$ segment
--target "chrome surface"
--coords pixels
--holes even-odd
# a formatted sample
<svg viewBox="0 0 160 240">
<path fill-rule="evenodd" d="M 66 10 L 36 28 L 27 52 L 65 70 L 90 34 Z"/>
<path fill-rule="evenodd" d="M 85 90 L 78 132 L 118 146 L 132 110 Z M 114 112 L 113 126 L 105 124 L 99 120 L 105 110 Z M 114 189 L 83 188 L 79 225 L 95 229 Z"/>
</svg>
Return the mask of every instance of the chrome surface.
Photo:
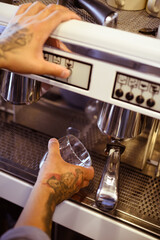
<svg viewBox="0 0 160 240">
<path fill-rule="evenodd" d="M 134 32 L 132 33 L 140 34 L 139 31 L 140 29 L 145 28 L 154 28 L 159 26 L 160 24 L 160 19 L 158 18 L 151 18 L 148 13 L 144 10 L 132 11 L 125 11 L 113 8 L 112 8 L 114 11 L 115 9 L 118 14 L 117 29 L 122 30 L 129 32 Z M 72 10 L 76 12 L 84 21 L 96 23 L 95 22 L 93 18 L 93 17 L 84 10 L 76 7 L 72 4 L 72 1 L 68 1 L 67 6 L 68 7 Z M 57 3 L 57 0 L 42 0 L 43 3 L 47 5 L 48 4 Z M 29 2 L 29 0 L 18 0 L 14 2 L 14 5 L 18 5 L 20 4 Z M 109 7 L 109 6 L 106 1 L 107 0 L 99 0 L 99 2 L 101 2 L 107 6 Z M 151 36 L 146 36 L 149 37 Z"/>
<path fill-rule="evenodd" d="M 160 76 L 160 72 L 159 67 L 157 67 L 146 64 L 139 62 L 123 57 L 116 55 L 116 54 L 104 52 L 100 50 L 97 50 L 80 46 L 79 45 L 69 44 L 65 42 L 63 42 L 72 52 L 83 55 L 83 56 L 90 57 L 94 59 L 99 60 L 110 63 L 130 69 L 138 71 L 138 72 L 152 74 L 156 76 Z M 5 28 L 5 26 L 0 25 L 0 35 Z"/>
<path fill-rule="evenodd" d="M 96 196 L 96 204 L 98 208 L 104 211 L 107 211 L 112 210 L 117 206 L 118 200 L 118 179 L 119 175 L 120 155 L 120 148 L 118 147 L 114 147 L 110 149 L 106 162 L 106 167 L 105 165 L 103 173 L 102 175 L 101 182 L 98 188 Z"/>
<path fill-rule="evenodd" d="M 75 53 L 81 54 L 81 55 L 106 62 L 114 64 L 118 66 L 121 66 L 126 68 L 135 70 L 139 72 L 144 73 L 152 74 L 156 76 L 160 76 L 160 74 L 159 67 L 152 66 L 148 64 L 145 64 L 141 62 L 135 61 L 132 59 L 130 59 L 116 55 L 116 54 L 104 52 L 100 50 L 97 50 L 80 46 L 72 44 L 69 44 L 65 42 L 63 43 L 67 46 L 68 46 L 69 49 Z"/>
<path fill-rule="evenodd" d="M 19 75 L 11 72 L 6 71 L 2 71 L 4 72 L 1 72 L 1 86 L 0 93 L 4 100 L 12 103 L 17 105 L 26 104 L 28 105 L 39 100 L 42 95 L 45 91 L 46 90 L 42 88 L 44 84 L 38 81 L 25 77 Z"/>
<path fill-rule="evenodd" d="M 95 170 L 95 177 L 87 189 L 82 190 L 73 200 L 96 211 L 101 212 L 95 205 L 95 197 L 98 186 L 106 161 L 106 157 L 103 151 L 106 144 L 106 137 L 102 135 L 95 124 L 88 127 L 89 123 L 83 113 L 73 109 L 61 107 L 55 100 L 54 105 L 47 101 L 42 99 L 35 105 L 31 106 L 27 109 L 20 106 L 16 106 L 16 123 L 7 120 L 6 114 L 0 114 L 1 122 L 0 126 L 1 132 L 0 140 L 1 144 L 0 155 L 0 167 L 11 174 L 30 182 L 34 183 L 36 179 L 39 167 L 39 162 L 46 150 L 47 142 L 51 135 L 58 138 L 62 136 L 66 133 L 66 129 L 71 126 L 82 131 L 87 125 L 87 132 L 81 137 L 88 149 L 90 150 Z M 144 133 L 123 143 L 127 146 L 125 152 L 121 158 L 118 190 L 119 194 L 119 200 L 116 208 L 114 212 L 102 212 L 102 214 L 124 222 L 155 236 L 159 239 L 160 235 L 160 210 L 159 206 L 160 198 L 160 177 L 154 175 L 159 165 L 159 148 L 160 134 L 158 128 L 155 141 L 155 148 L 151 150 L 150 154 L 146 154 L 149 158 L 142 168 L 141 162 L 144 151 L 147 151 L 146 144 L 148 140 L 149 133 Z M 133 32 L 139 34 L 139 29 L 146 27 L 156 27 L 160 24 L 160 20 L 155 18 L 150 18 L 145 11 L 118 11 L 118 18 L 117 29 Z M 114 55 L 93 50 L 84 48 L 79 51 L 84 54 L 89 53 L 91 57 L 114 63 L 131 69 L 135 69 L 140 72 L 151 73 L 160 77 L 159 67 L 150 66 Z M 84 21 L 94 22 L 94 19 L 82 10 L 73 8 L 70 4 L 69 7 L 80 15 Z M 44 4 L 56 3 L 56 0 L 43 0 Z M 28 2 L 28 0 L 16 1 L 18 5 L 22 3 Z M 155 164 L 150 164 L 153 158 Z M 151 135 L 151 144 L 153 139 Z"/>
<path fill-rule="evenodd" d="M 105 2 L 94 0 L 90 1 L 86 0 L 75 0 L 77 1 L 71 0 L 57 0 L 57 4 L 59 4 L 65 6 L 71 5 L 76 8 L 79 9 L 79 8 L 85 10 L 88 14 L 92 15 L 91 16 L 97 24 L 103 25 L 109 27 L 115 27 L 117 26 L 117 22 L 118 14 L 111 8 L 107 5 L 106 6 Z"/>
<path fill-rule="evenodd" d="M 123 140 L 132 138 L 140 134 L 143 127 L 141 114 L 119 107 L 106 103 L 104 103 L 100 114 L 98 120 L 97 124 L 102 134 L 108 135 L 112 139 L 115 139 L 115 143 L 118 143 L 117 140 Z M 118 199 L 118 183 L 119 167 L 119 163 L 121 159 L 120 152 L 120 146 L 116 145 L 116 146 L 113 145 L 110 150 L 107 159 L 107 163 L 103 173 L 102 177 L 96 196 L 96 201 L 97 205 L 100 209 L 105 211 L 112 210 L 116 207 Z M 112 143 L 113 140 L 111 140 L 111 145 Z"/>
<path fill-rule="evenodd" d="M 46 98 L 42 98 L 35 104 L 27 106 L 14 106 L 16 109 L 15 122 L 13 122 L 13 117 L 5 112 L 0 112 L 0 129 L 1 133 L 0 138 L 0 169 L 28 182 L 34 183 L 38 174 L 40 161 L 46 151 L 48 140 L 51 137 L 59 138 L 66 134 L 66 129 L 71 126 L 82 131 L 87 126 L 85 134 L 81 134 L 81 140 L 89 151 L 92 159 L 93 166 L 95 170 L 95 177 L 87 188 L 80 191 L 80 193 L 73 197 L 72 200 L 95 211 L 101 212 L 102 214 L 135 227 L 159 238 L 160 236 L 160 211 L 159 207 L 160 197 L 160 177 L 155 176 L 156 166 L 146 163 L 143 170 L 139 170 L 134 164 L 140 161 L 145 149 L 146 144 L 148 137 L 149 131 L 142 135 L 140 135 L 129 141 L 124 141 L 123 144 L 127 144 L 125 152 L 121 155 L 121 159 L 119 171 L 119 180 L 118 189 L 119 199 L 116 207 L 114 211 L 105 212 L 98 209 L 95 203 L 95 197 L 104 168 L 106 164 L 106 153 L 104 153 L 104 149 L 108 140 L 99 130 L 96 123 L 89 126 L 90 122 L 83 111 L 71 107 L 62 100 L 57 93 L 49 96 L 47 92 Z M 159 148 L 160 134 L 158 131 L 155 147 L 151 157 L 158 165 L 159 159 Z M 48 97 L 53 100 L 48 100 Z"/>
<path fill-rule="evenodd" d="M 113 13 L 109 16 L 106 17 L 104 24 L 104 26 L 110 27 L 114 27 L 114 29 L 117 25 L 117 23 L 118 13 L 116 12 L 114 13 Z"/>
<path fill-rule="evenodd" d="M 132 138 L 136 136 L 141 133 L 142 128 L 143 124 L 141 114 L 113 105 L 106 103 L 104 103 L 97 123 L 99 128 L 102 133 L 111 136 L 112 138 L 119 139 L 125 139 Z"/>
</svg>

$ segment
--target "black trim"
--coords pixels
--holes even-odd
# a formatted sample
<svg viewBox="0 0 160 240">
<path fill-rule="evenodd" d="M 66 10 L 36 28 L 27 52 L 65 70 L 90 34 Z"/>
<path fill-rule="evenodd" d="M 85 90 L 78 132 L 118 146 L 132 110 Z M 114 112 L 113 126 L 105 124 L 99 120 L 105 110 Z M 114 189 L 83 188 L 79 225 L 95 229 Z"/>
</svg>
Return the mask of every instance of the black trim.
<svg viewBox="0 0 160 240">
<path fill-rule="evenodd" d="M 89 63 L 86 63 L 86 62 L 75 59 L 74 58 L 66 57 L 65 56 L 53 53 L 49 52 L 51 51 L 44 50 L 43 52 L 44 54 L 47 53 L 54 56 L 59 57 L 61 57 L 65 59 L 74 60 L 72 61 L 77 62 L 90 66 L 90 72 L 88 78 L 88 83 L 87 88 L 78 86 L 77 85 L 62 81 L 62 80 L 56 78 L 55 76 L 55 79 L 53 75 L 53 77 L 48 75 L 47 76 L 45 75 L 41 75 L 43 78 L 50 79 L 55 81 L 64 83 L 64 84 L 76 87 L 81 89 L 88 90 L 89 90 L 91 79 L 91 77 L 93 65 Z"/>
<path fill-rule="evenodd" d="M 150 81 L 146 80 L 142 78 L 137 77 L 127 74 L 120 72 L 116 72 L 116 76 L 113 89 L 112 94 L 112 98 L 117 100 L 118 101 L 127 103 L 144 109 L 149 109 L 151 111 L 155 112 L 160 113 L 160 109 L 159 111 L 154 109 L 151 108 L 153 107 L 147 107 L 146 105 L 146 107 L 139 104 L 138 103 L 136 104 L 132 102 L 116 97 L 114 97 L 115 89 L 117 80 L 118 74 L 121 74 L 127 77 L 130 77 L 135 79 L 139 81 L 143 81 L 148 83 L 158 85 L 160 89 L 160 84 Z M 160 91 L 159 94 L 160 96 Z"/>
</svg>

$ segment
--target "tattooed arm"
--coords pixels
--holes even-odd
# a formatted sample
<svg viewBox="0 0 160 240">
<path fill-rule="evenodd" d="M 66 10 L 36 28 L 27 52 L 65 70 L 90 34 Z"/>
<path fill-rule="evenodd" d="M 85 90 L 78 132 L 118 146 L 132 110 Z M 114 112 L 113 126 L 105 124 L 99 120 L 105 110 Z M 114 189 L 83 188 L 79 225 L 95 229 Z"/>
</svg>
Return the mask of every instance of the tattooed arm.
<svg viewBox="0 0 160 240">
<path fill-rule="evenodd" d="M 0 68 L 5 68 L 12 71 L 22 73 L 46 74 L 51 75 L 63 77 L 65 78 L 69 76 L 70 72 L 69 70 L 59 65 L 45 61 L 43 57 L 43 46 L 46 41 L 55 28 L 62 22 L 72 19 L 80 19 L 77 15 L 68 9 L 64 7 L 59 5 L 51 4 L 47 6 L 39 2 L 34 2 L 33 4 L 29 3 L 21 5 L 18 10 L 15 16 L 8 25 L 4 32 L 0 36 Z M 64 45 L 59 43 L 59 47 L 63 49 Z"/>
<path fill-rule="evenodd" d="M 45 232 L 50 236 L 51 232 L 52 222 L 52 216 L 56 206 L 58 204 L 64 200 L 70 198 L 74 194 L 84 187 L 88 185 L 90 180 L 94 177 L 94 171 L 92 167 L 88 168 L 79 167 L 79 166 L 72 165 L 66 162 L 61 158 L 59 150 L 59 144 L 56 139 L 52 139 L 49 141 L 48 148 L 49 150 L 47 158 L 42 167 L 39 173 L 38 178 L 32 192 L 26 205 L 15 227 L 27 225 L 32 226 L 39 228 Z"/>
</svg>

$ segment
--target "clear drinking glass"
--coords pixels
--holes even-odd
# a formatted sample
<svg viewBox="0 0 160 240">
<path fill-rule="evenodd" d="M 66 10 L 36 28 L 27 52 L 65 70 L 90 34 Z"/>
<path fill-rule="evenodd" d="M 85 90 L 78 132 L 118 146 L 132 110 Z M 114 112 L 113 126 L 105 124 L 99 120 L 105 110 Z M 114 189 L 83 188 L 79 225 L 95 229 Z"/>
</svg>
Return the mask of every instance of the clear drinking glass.
<svg viewBox="0 0 160 240">
<path fill-rule="evenodd" d="M 69 134 L 59 139 L 60 149 L 60 153 L 62 157 L 66 162 L 76 165 L 84 167 L 88 167 L 92 165 L 92 163 L 91 158 L 89 153 L 85 147 L 79 139 L 73 135 Z M 41 167 L 45 160 L 47 156 L 48 152 L 46 152 L 41 161 L 39 166 L 41 169 Z"/>
</svg>

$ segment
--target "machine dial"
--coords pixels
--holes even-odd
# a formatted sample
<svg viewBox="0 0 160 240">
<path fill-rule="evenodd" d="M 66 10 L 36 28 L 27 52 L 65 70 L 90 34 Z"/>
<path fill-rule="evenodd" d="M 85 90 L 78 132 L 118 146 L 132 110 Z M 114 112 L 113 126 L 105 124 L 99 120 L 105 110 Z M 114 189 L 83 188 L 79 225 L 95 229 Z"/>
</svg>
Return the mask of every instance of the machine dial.
<svg viewBox="0 0 160 240">
<path fill-rule="evenodd" d="M 143 79 L 129 75 L 123 73 L 117 72 L 114 86 L 112 95 L 113 99 L 115 99 L 119 101 L 134 105 L 138 107 L 148 109 L 151 111 L 155 111 L 160 113 L 160 83 L 151 82 L 151 81 Z"/>
<path fill-rule="evenodd" d="M 116 92 L 116 96 L 118 97 L 122 97 L 123 96 L 123 92 L 122 89 L 117 89 Z"/>
<path fill-rule="evenodd" d="M 155 103 L 154 99 L 151 98 L 147 100 L 147 105 L 148 107 L 152 107 L 156 104 Z"/>
<path fill-rule="evenodd" d="M 126 99 L 130 101 L 131 100 L 135 97 L 134 96 L 132 92 L 128 92 L 126 95 Z"/>
<path fill-rule="evenodd" d="M 136 101 L 138 104 L 142 104 L 144 101 L 144 97 L 141 95 L 140 95 L 136 97 Z"/>
</svg>

